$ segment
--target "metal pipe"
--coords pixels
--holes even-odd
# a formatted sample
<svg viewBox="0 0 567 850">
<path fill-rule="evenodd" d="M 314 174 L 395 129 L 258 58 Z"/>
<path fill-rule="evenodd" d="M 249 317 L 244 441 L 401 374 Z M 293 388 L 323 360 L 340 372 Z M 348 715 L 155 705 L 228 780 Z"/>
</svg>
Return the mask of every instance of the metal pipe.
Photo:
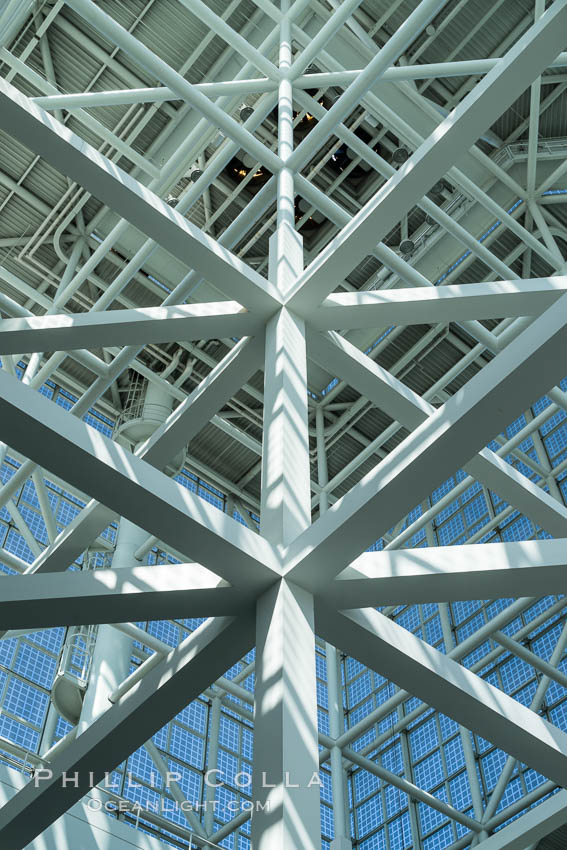
<svg viewBox="0 0 567 850">
<path fill-rule="evenodd" d="M 178 212 L 185 213 L 200 199 L 202 193 L 238 151 L 240 146 L 236 143 L 226 142 L 209 161 L 207 169 L 196 183 L 192 184 L 180 195 L 177 206 Z M 125 287 L 131 279 L 134 273 L 138 271 L 157 247 L 157 243 L 151 239 L 146 239 L 131 259 L 108 288 L 104 295 L 92 308 L 97 312 L 109 306 L 112 301 Z M 110 232 L 61 295 L 61 300 L 64 304 L 82 284 L 105 256 L 109 250 L 130 227 L 129 221 L 121 220 Z M 172 175 L 181 167 L 186 167 L 188 152 L 193 149 L 202 137 L 202 121 L 195 128 L 162 169 L 159 178 L 150 183 L 149 188 L 157 194 L 161 194 L 165 186 L 170 185 Z M 273 107 L 274 101 L 269 98 L 257 104 L 254 114 L 244 123 L 253 130 L 259 125 Z M 195 274 L 195 280 L 201 279 Z"/>
<path fill-rule="evenodd" d="M 432 217 L 446 230 L 505 279 L 520 279 L 517 273 L 493 254 L 476 238 L 429 198 L 424 197 L 418 204 L 426 214 Z M 336 134 L 350 145 L 351 149 L 388 179 L 396 173 L 395 169 L 345 126 L 341 124 L 335 128 Z M 342 228 L 349 222 L 350 216 L 338 204 L 299 175 L 297 179 L 303 193 L 319 209 Z M 374 248 L 374 252 L 378 259 L 393 270 L 411 285 L 430 285 L 426 278 L 387 247 L 381 243 Z M 324 115 L 326 110 L 317 102 L 305 95 L 299 95 L 298 100 L 308 105 L 315 115 Z M 472 323 L 475 329 L 480 330 L 478 323 Z"/>
<path fill-rule="evenodd" d="M 488 58 L 465 61 L 446 61 L 435 63 L 414 64 L 397 67 L 393 66 L 387 69 L 377 82 L 379 84 L 386 82 L 396 82 L 456 77 L 464 77 L 485 75 L 500 63 L 501 58 Z M 334 87 L 345 87 L 349 85 L 359 76 L 363 69 L 338 71 L 322 72 L 299 76 L 294 81 L 294 86 L 299 89 L 304 89 Z M 567 67 L 567 52 L 562 52 L 548 68 Z M 549 82 L 555 81 L 557 77 L 549 77 Z"/>
<path fill-rule="evenodd" d="M 536 239 L 512 217 L 459 169 L 452 167 L 448 173 L 449 177 L 466 193 L 473 197 L 499 220 L 528 244 L 548 262 L 555 268 L 557 262 L 545 246 Z M 373 93 L 368 92 L 362 97 L 363 105 L 382 122 L 386 123 L 408 141 L 411 147 L 417 148 L 423 143 L 423 137 Z M 408 88 L 408 95 L 416 98 L 420 106 L 428 110 L 432 116 L 438 119 L 438 115 L 434 106 Z M 324 60 L 327 66 L 335 69 L 344 70 L 334 58 L 325 53 Z M 337 104 L 326 114 L 329 115 Z"/>
<path fill-rule="evenodd" d="M 508 806 L 492 818 L 486 825 L 489 830 L 493 831 L 504 823 L 532 806 L 545 796 L 554 792 L 557 787 L 552 781 L 547 781 L 535 789 Z M 449 846 L 446 850 L 464 850 L 471 842 L 473 837 L 470 833 Z M 522 848 L 522 850 L 528 850 L 528 848 Z"/>
<path fill-rule="evenodd" d="M 281 165 L 281 159 L 267 148 L 218 106 L 214 104 L 201 92 L 197 90 L 185 79 L 119 24 L 111 17 L 89 0 L 67 0 L 69 6 L 136 61 L 140 63 L 178 95 L 182 100 L 186 101 L 242 147 L 253 155 L 273 172 L 278 171 Z"/>
<path fill-rule="evenodd" d="M 219 696 L 215 696 L 212 700 L 209 709 L 209 723 L 207 733 L 207 739 L 209 743 L 208 749 L 207 766 L 207 771 L 216 770 L 218 767 L 219 745 L 220 726 L 222 703 Z M 214 810 L 213 803 L 215 798 L 216 790 L 213 784 L 209 783 L 206 787 L 205 798 L 205 810 L 204 821 L 205 831 L 208 836 L 212 835 L 214 827 Z"/>
<path fill-rule="evenodd" d="M 536 187 L 537 167 L 537 159 L 539 136 L 540 102 L 541 100 L 541 78 L 539 75 L 531 85 L 530 91 L 529 131 L 528 136 L 527 180 L 526 182 L 528 195 L 531 196 L 534 192 Z M 542 16 L 545 10 L 545 0 L 535 0 L 534 17 L 535 23 Z"/>
<path fill-rule="evenodd" d="M 293 152 L 294 141 L 293 136 L 294 125 L 293 118 L 293 88 L 290 73 L 292 56 L 291 39 L 291 25 L 288 17 L 284 14 L 280 26 L 279 71 L 281 75 L 278 91 L 278 134 L 277 138 L 278 152 L 281 161 L 284 165 L 278 172 L 277 181 L 277 233 L 281 234 L 281 228 L 295 229 L 294 182 L 293 172 L 285 164 Z M 284 3 L 283 9 L 289 12 L 289 5 Z"/>
<path fill-rule="evenodd" d="M 483 816 L 483 798 L 476 766 L 475 755 L 468 730 L 459 724 L 459 735 L 463 751 L 468 782 L 470 787 L 475 819 L 480 822 Z M 446 653 L 450 652 L 455 646 L 454 636 L 451 627 L 448 603 L 439 603 L 438 607 L 445 649 Z M 479 833 L 478 840 L 482 840 L 488 835 L 484 830 Z"/>
<path fill-rule="evenodd" d="M 478 822 L 433 795 L 385 768 L 348 747 L 343 747 L 343 754 L 345 758 L 386 782 L 398 788 L 415 799 L 431 807 L 475 832 L 479 832 L 483 829 Z M 328 748 L 332 745 L 332 741 L 327 735 L 320 734 L 320 741 Z"/>
<path fill-rule="evenodd" d="M 471 476 L 467 476 L 424 514 L 408 526 L 392 543 L 387 545 L 385 549 L 395 549 L 400 547 L 429 521 L 473 484 L 474 480 Z M 519 432 L 503 444 L 495 453 L 498 457 L 504 457 L 518 445 L 534 430 L 556 412 L 549 407 L 531 421 Z M 539 486 L 543 486 L 545 482 L 541 481 Z M 499 514 L 500 520 L 503 514 Z"/>
<path fill-rule="evenodd" d="M 9 0 L 0 17 L 0 47 L 7 45 L 14 39 L 24 24 L 27 18 L 33 10 L 35 0 Z"/>
<path fill-rule="evenodd" d="M 309 43 L 301 52 L 290 67 L 290 79 L 295 83 L 297 79 L 313 60 L 316 60 L 320 50 L 336 33 L 361 4 L 362 0 L 342 0 L 340 9 L 333 13 Z M 321 87 L 318 83 L 313 84 L 313 80 L 308 88 Z M 317 75 L 306 75 L 310 79 Z M 322 86 L 327 86 L 323 81 Z"/>
<path fill-rule="evenodd" d="M 178 0 L 184 7 L 207 25 L 230 46 L 259 70 L 269 79 L 278 82 L 280 77 L 278 70 L 271 61 L 236 30 L 227 24 L 225 20 L 217 14 L 201 0 Z"/>
<path fill-rule="evenodd" d="M 493 634 L 493 639 L 514 655 L 520 658 L 550 679 L 559 683 L 562 687 L 567 688 L 567 676 L 555 668 L 552 664 L 547 662 L 528 649 L 519 642 L 512 639 L 498 629 Z"/>
<path fill-rule="evenodd" d="M 171 646 L 131 623 L 124 623 L 122 624 L 112 624 L 112 628 L 121 632 L 133 639 L 142 643 L 161 656 L 166 654 L 171 651 Z M 214 682 L 218 688 L 231 694 L 237 698 L 253 706 L 254 696 L 251 692 L 244 688 L 239 686 L 234 680 L 230 680 L 225 677 L 221 677 Z M 117 701 L 128 689 L 121 686 L 114 691 L 109 698 L 113 702 Z M 131 681 L 130 676 L 130 687 L 136 683 Z"/>
<path fill-rule="evenodd" d="M 446 5 L 447 0 L 422 0 L 418 7 L 413 11 L 386 44 L 334 104 L 324 117 L 297 148 L 287 163 L 291 169 L 298 171 L 312 158 L 314 153 L 352 109 L 375 83 L 385 71 L 420 33 L 440 10 Z"/>
<path fill-rule="evenodd" d="M 549 177 L 542 182 L 535 192 L 535 198 L 540 199 L 544 193 L 554 186 L 557 186 L 559 181 L 567 171 L 567 158 L 560 163 L 560 164 L 552 173 Z M 552 198 L 545 198 L 545 203 L 549 202 Z"/>
<path fill-rule="evenodd" d="M 560 268 L 565 262 L 565 258 L 561 252 L 550 228 L 541 210 L 534 199 L 528 201 L 528 206 L 534 222 L 537 226 L 542 237 L 547 247 L 555 257 Z"/>
<path fill-rule="evenodd" d="M 343 722 L 342 687 L 339 665 L 340 656 L 336 648 L 327 642 L 325 648 L 326 657 L 329 729 L 330 737 L 336 740 L 341 734 Z M 350 839 L 347 830 L 347 799 L 342 754 L 340 748 L 332 746 L 330 750 L 333 808 L 334 837 L 344 845 Z M 318 482 L 321 488 L 319 507 L 320 517 L 328 510 L 328 496 L 324 488 L 328 483 L 327 460 L 324 433 L 324 412 L 320 404 L 316 409 L 317 454 Z"/>
<path fill-rule="evenodd" d="M 515 758 L 508 756 L 497 783 L 487 804 L 483 819 L 483 823 L 488 827 L 491 819 L 495 814 L 510 779 L 514 771 L 517 762 Z M 560 663 L 567 645 L 567 623 L 563 629 L 551 657 L 549 666 L 553 669 Z M 540 681 L 530 706 L 532 710 L 537 712 L 540 708 L 550 683 L 550 678 L 546 675 Z"/>
<path fill-rule="evenodd" d="M 179 806 L 190 828 L 198 835 L 205 837 L 203 829 L 199 820 L 193 811 L 186 804 L 188 801 L 179 784 L 173 777 L 173 772 L 168 770 L 170 769 L 151 738 L 143 745 L 160 774 L 165 786 Z"/>
<path fill-rule="evenodd" d="M 74 116 L 78 120 L 98 137 L 113 147 L 143 171 L 151 176 L 156 177 L 158 172 L 155 166 L 107 128 L 87 112 L 77 111 Z M 4 49 L 0 49 L 0 58 L 12 67 L 15 71 L 45 93 L 47 97 L 59 97 L 60 93 L 56 87 L 24 63 L 20 57 L 16 57 Z"/>
<path fill-rule="evenodd" d="M 447 653 L 447 657 L 458 661 L 487 639 L 492 633 L 508 623 L 537 601 L 537 597 L 528 597 L 518 599 L 495 617 Z M 405 690 L 400 690 L 366 717 L 344 732 L 337 741 L 337 746 L 342 747 L 349 744 L 358 738 L 369 728 L 384 718 L 402 702 L 411 695 Z M 474 672 L 481 669 L 505 651 L 503 647 L 498 647 L 492 656 L 486 656 L 470 668 Z M 558 611 L 563 609 L 567 604 L 565 600 L 561 599 L 546 610 L 542 617 L 544 621 Z M 428 708 L 425 704 L 404 717 L 404 724 L 410 723 Z M 375 748 L 383 741 L 381 737 L 369 744 L 369 751 Z M 527 626 L 528 632 L 537 627 L 537 618 Z M 389 730 L 385 735 L 385 741 L 394 731 L 398 731 L 397 723 L 393 730 Z M 329 758 L 329 753 L 320 755 L 323 761 Z M 521 629 L 515 636 L 516 638 L 523 633 Z"/>
</svg>

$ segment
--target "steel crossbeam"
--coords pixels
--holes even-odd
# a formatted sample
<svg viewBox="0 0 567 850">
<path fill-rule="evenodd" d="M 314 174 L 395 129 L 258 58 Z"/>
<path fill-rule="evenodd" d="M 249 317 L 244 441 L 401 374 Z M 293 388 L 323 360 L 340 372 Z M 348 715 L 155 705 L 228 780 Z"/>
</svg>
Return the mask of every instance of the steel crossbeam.
<svg viewBox="0 0 567 850">
<path fill-rule="evenodd" d="M 555 3 L 547 11 L 424 142 L 412 156 L 307 268 L 288 297 L 288 304 L 292 309 L 307 310 L 318 305 L 388 231 L 392 221 L 399 221 L 446 171 L 448 161 L 454 162 L 460 155 L 465 153 L 506 106 L 513 102 L 544 69 L 550 56 L 555 57 L 564 45 L 562 31 L 567 21 L 567 6 L 561 1 Z M 338 113 L 336 124 L 343 117 Z M 326 117 L 332 116 L 332 108 Z"/>
</svg>

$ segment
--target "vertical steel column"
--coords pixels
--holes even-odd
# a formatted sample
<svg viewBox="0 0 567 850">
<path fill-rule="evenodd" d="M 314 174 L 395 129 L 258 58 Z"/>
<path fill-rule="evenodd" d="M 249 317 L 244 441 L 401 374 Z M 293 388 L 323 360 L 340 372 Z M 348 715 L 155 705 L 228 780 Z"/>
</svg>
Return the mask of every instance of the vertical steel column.
<svg viewBox="0 0 567 850">
<path fill-rule="evenodd" d="M 270 240 L 269 276 L 285 294 L 303 268 L 303 252 L 302 237 L 295 231 L 295 195 L 293 171 L 284 165 L 277 174 L 277 230 Z M 279 69 L 282 75 L 278 89 L 278 155 L 285 164 L 293 152 L 293 86 L 289 75 L 292 57 L 291 40 L 291 23 L 288 15 L 289 7 L 289 0 L 282 0 L 282 10 L 284 14 L 280 27 Z"/>
<path fill-rule="evenodd" d="M 538 77 L 531 86 L 530 91 L 530 102 L 529 125 L 527 176 L 527 193 L 529 198 L 534 195 L 536 187 L 538 135 L 540 110 L 541 90 L 541 77 Z M 545 0 L 535 0 L 534 19 L 536 21 L 542 16 L 545 10 Z"/>
<path fill-rule="evenodd" d="M 331 842 L 331 850 L 351 850 L 352 846 L 350 835 L 348 804 L 348 800 L 343 763 L 342 752 L 339 747 L 333 746 L 330 751 L 331 777 L 332 783 L 333 805 L 334 838 Z M 332 738 L 337 739 L 344 731 L 341 672 L 340 667 L 340 655 L 336 648 L 330 644 L 326 643 L 328 701 L 329 709 L 329 733 Z"/>
<path fill-rule="evenodd" d="M 422 850 L 422 844 L 420 835 L 418 814 L 417 801 L 414 797 L 408 795 L 408 812 L 410 824 L 410 830 L 412 838 L 412 850 Z M 405 779 L 410 782 L 414 781 L 408 737 L 408 732 L 406 728 L 402 728 L 399 733 Z M 403 721 L 404 715 L 403 705 L 401 703 L 396 709 L 399 722 Z"/>
<path fill-rule="evenodd" d="M 328 510 L 329 504 L 329 499 L 327 490 L 325 489 L 328 483 L 328 470 L 326 450 L 324 434 L 324 408 L 319 404 L 316 409 L 316 437 L 317 459 L 318 485 L 322 488 L 319 497 L 319 511 L 321 516 Z"/>
<path fill-rule="evenodd" d="M 334 838 L 331 844 L 331 850 L 351 850 L 352 846 L 350 836 L 345 777 L 341 748 L 335 746 L 331 748 L 330 755 L 333 809 Z M 344 730 L 341 675 L 340 670 L 340 656 L 335 647 L 326 642 L 325 646 L 326 656 L 329 724 L 329 733 L 331 738 L 338 739 Z M 326 450 L 324 436 L 324 409 L 319 405 L 316 409 L 316 429 L 317 449 L 318 483 L 323 488 L 328 484 L 328 476 Z M 328 508 L 328 493 L 321 489 L 319 505 L 320 515 L 324 514 Z"/>
<path fill-rule="evenodd" d="M 78 237 L 74 245 L 68 263 L 64 271 L 58 286 L 53 306 L 48 312 L 54 314 L 58 311 L 58 306 L 57 295 L 64 291 L 75 273 L 85 242 L 84 237 Z M 35 352 L 31 354 L 25 371 L 22 380 L 23 384 L 30 384 L 37 372 L 44 354 L 43 352 Z"/>
<path fill-rule="evenodd" d="M 289 582 L 281 580 L 261 597 L 257 604 L 257 645 L 253 788 L 254 811 L 252 821 L 252 843 L 255 850 L 321 850 L 315 664 L 315 644 L 313 626 L 313 600 L 310 594 Z"/>
<path fill-rule="evenodd" d="M 288 544 L 311 523 L 310 492 L 309 445 L 307 422 L 307 393 L 305 327 L 303 320 L 283 308 L 269 322 L 266 329 L 265 385 L 264 402 L 264 441 L 262 463 L 261 521 L 263 534 L 277 544 Z M 288 291 L 303 270 L 303 239 L 295 229 L 294 180 L 292 171 L 284 165 L 293 150 L 293 95 L 289 72 L 291 64 L 291 33 L 289 17 L 289 0 L 282 0 L 282 14 L 280 45 L 280 69 L 282 76 L 279 88 L 278 123 L 278 152 L 284 164 L 278 175 L 277 194 L 277 226 L 269 244 L 269 277 L 282 293 Z"/>
<path fill-rule="evenodd" d="M 483 797 L 477 772 L 475 756 L 468 729 L 459 725 L 459 732 L 464 755 L 465 763 L 471 794 L 475 819 L 482 823 L 483 811 Z M 455 645 L 451 628 L 448 603 L 439 603 L 439 612 L 446 653 L 450 653 Z M 473 837 L 471 847 L 488 837 L 488 833 L 483 830 L 480 834 Z"/>
<path fill-rule="evenodd" d="M 92 658 L 89 680 L 78 725 L 78 734 L 84 732 L 98 716 L 110 707 L 109 697 L 129 674 L 132 651 L 132 639 L 108 625 L 101 625 L 98 630 L 95 647 Z M 126 519 L 122 518 L 119 525 L 112 565 L 113 569 L 136 566 L 140 565 L 134 555 L 135 551 L 145 540 L 147 533 Z"/>
<path fill-rule="evenodd" d="M 207 762 L 207 771 L 216 770 L 218 766 L 219 740 L 222 700 L 220 696 L 215 696 L 212 700 L 210 710 L 210 717 L 207 735 L 209 740 L 209 752 Z M 205 794 L 205 803 L 204 824 L 206 835 L 212 835 L 214 830 L 214 803 L 216 791 L 215 782 L 210 782 L 206 785 Z"/>
<path fill-rule="evenodd" d="M 320 809 L 313 597 L 283 578 L 258 599 L 254 745 L 252 843 L 255 850 L 320 850 Z M 283 308 L 269 322 L 266 329 L 264 408 L 264 432 L 262 461 L 261 533 L 276 545 L 287 546 L 311 522 L 305 326 L 303 321 Z M 295 230 L 293 173 L 284 165 L 278 173 L 277 228 L 270 241 L 269 277 L 282 293 L 289 291 L 303 270 L 303 242 Z M 290 2 L 282 0 L 279 62 L 282 78 L 279 86 L 278 151 L 284 163 L 293 150 L 293 95 L 289 72 L 291 60 Z"/>
<path fill-rule="evenodd" d="M 485 824 L 490 821 L 495 814 L 504 793 L 517 765 L 517 761 L 513 756 L 509 756 L 506 761 L 496 785 L 488 801 L 481 823 Z M 537 712 L 541 708 L 547 689 L 552 681 L 545 674 L 540 680 L 534 696 L 530 705 L 531 710 Z M 567 625 L 565 625 L 558 640 L 549 662 L 552 666 L 556 666 L 560 663 L 567 644 Z"/>
<path fill-rule="evenodd" d="M 118 631 L 111 626 L 103 624 L 99 627 L 91 664 L 89 680 L 78 725 L 78 734 L 82 733 L 92 722 L 110 706 L 109 697 L 129 675 L 132 650 L 132 638 Z M 112 569 L 139 566 L 135 553 L 146 540 L 148 533 L 123 517 L 119 524 L 112 564 Z M 173 397 L 160 387 L 150 383 L 147 388 L 142 414 L 142 418 L 151 432 L 163 422 L 171 411 Z"/>
</svg>

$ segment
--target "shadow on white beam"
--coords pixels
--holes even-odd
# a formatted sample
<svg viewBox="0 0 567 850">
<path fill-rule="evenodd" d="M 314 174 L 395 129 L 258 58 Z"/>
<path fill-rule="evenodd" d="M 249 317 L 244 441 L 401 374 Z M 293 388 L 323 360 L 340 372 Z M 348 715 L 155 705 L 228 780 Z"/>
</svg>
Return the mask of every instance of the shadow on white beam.
<svg viewBox="0 0 567 850">
<path fill-rule="evenodd" d="M 319 635 L 370 668 L 375 670 L 427 704 L 447 715 L 466 728 L 482 736 L 559 785 L 567 785 L 567 734 L 512 698 L 372 608 L 361 610 L 339 611 L 316 602 L 316 628 Z"/>
<path fill-rule="evenodd" d="M 352 329 L 432 323 L 445 323 L 479 319 L 496 319 L 509 317 L 538 315 L 556 301 L 567 289 L 567 276 L 558 276 L 545 278 L 452 285 L 420 289 L 410 288 L 354 293 L 335 293 L 329 296 L 310 318 L 310 326 L 319 329 Z"/>
<path fill-rule="evenodd" d="M 168 205 L 148 188 L 129 175 L 43 110 L 5 80 L 0 79 L 0 127 L 43 158 L 62 173 L 70 177 L 186 265 L 202 274 L 229 297 L 265 316 L 271 315 L 279 306 L 281 299 L 275 288 L 246 264 Z"/>
<path fill-rule="evenodd" d="M 89 349 L 101 347 L 197 340 L 217 338 L 250 336 L 262 329 L 264 324 L 261 319 L 246 311 L 235 301 L 198 304 L 70 314 L 47 315 L 3 320 L 0 324 L 0 354 L 18 354 L 41 351 L 63 351 L 84 348 Z"/>
<path fill-rule="evenodd" d="M 149 532 L 237 586 L 266 587 L 280 573 L 279 558 L 269 543 L 142 460 L 21 383 L 15 378 L 0 370 L 0 438 L 13 447 L 24 452 L 43 468 L 61 475 L 70 483 L 89 492 L 95 499 L 136 524 L 146 527 Z"/>
<path fill-rule="evenodd" d="M 563 594 L 567 591 L 567 540 L 560 539 L 507 543 L 500 543 L 399 550 L 365 553 L 358 558 L 321 592 L 321 596 L 328 604 L 343 608 L 354 608 L 398 604 L 412 604 L 488 598 L 508 598 L 512 592 L 515 597 Z"/>
<path fill-rule="evenodd" d="M 50 574 L 46 573 L 21 576 L 4 576 L 0 578 L 0 622 L 3 628 L 46 628 L 63 625 L 96 624 L 228 615 L 236 615 L 250 600 L 250 591 L 232 587 L 199 564 L 188 563 L 184 564 L 131 567 Z"/>
<path fill-rule="evenodd" d="M 306 269 L 288 299 L 288 306 L 298 312 L 309 310 L 321 303 L 387 233 L 393 221 L 399 221 L 430 189 L 434 182 L 470 148 L 473 143 L 525 90 L 557 56 L 564 46 L 564 30 L 567 23 L 567 7 L 561 2 L 552 5 L 419 147 L 411 157 L 364 207 L 354 217 Z"/>
<path fill-rule="evenodd" d="M 549 308 L 487 366 L 420 425 L 382 461 L 288 547 L 286 577 L 316 592 L 407 513 L 445 479 L 466 463 L 512 420 L 565 375 L 564 349 L 567 338 L 567 293 L 556 304 Z"/>
</svg>

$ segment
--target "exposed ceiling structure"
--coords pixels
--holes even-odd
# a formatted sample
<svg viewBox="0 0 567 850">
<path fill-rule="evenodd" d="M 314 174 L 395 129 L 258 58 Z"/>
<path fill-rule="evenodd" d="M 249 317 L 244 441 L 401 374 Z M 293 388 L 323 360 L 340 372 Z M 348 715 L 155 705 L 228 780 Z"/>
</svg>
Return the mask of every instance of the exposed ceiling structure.
<svg viewBox="0 0 567 850">
<path fill-rule="evenodd" d="M 107 833 L 108 848 L 223 847 L 239 850 L 499 850 L 557 846 L 567 815 L 567 629 L 564 600 L 567 517 L 567 0 L 0 0 L 0 571 L 0 846 L 5 850 L 73 848 Z"/>
</svg>

